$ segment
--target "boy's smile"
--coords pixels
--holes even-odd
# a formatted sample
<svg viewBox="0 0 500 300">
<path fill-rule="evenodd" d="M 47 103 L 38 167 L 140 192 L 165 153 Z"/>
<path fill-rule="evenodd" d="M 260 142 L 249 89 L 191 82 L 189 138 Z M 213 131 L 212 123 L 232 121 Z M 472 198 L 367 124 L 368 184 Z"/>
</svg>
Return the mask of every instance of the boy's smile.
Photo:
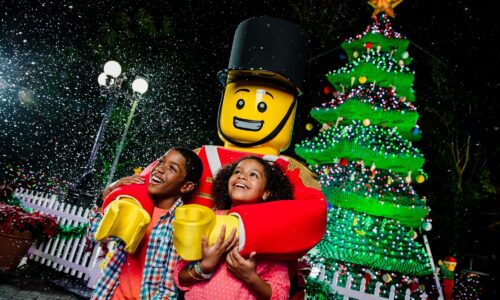
<svg viewBox="0 0 500 300">
<path fill-rule="evenodd" d="M 164 182 L 162 179 L 155 175 L 151 175 L 150 179 L 150 183 L 153 184 L 160 184 Z"/>
</svg>

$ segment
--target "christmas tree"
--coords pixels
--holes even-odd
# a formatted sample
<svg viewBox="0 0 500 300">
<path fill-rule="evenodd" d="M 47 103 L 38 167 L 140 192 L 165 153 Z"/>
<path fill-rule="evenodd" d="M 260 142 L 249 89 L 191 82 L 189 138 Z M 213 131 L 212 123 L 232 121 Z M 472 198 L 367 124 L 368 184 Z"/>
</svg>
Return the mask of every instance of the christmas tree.
<svg viewBox="0 0 500 300">
<path fill-rule="evenodd" d="M 309 297 L 331 299 L 335 293 L 329 289 L 329 284 L 319 280 L 318 271 L 324 272 L 326 281 L 331 282 L 336 271 L 339 275 L 339 285 L 345 284 L 349 275 L 353 278 L 352 288 L 359 290 L 363 278 L 366 283 L 366 292 L 373 293 L 377 282 L 382 282 L 380 295 L 387 298 L 391 288 L 395 289 L 397 299 L 403 299 L 408 288 L 412 298 L 419 299 L 424 292 L 424 286 L 418 283 L 418 277 L 432 275 L 432 267 L 428 253 L 420 239 L 421 229 L 430 230 L 429 211 L 425 197 L 420 197 L 411 185 L 415 182 L 423 182 L 427 177 L 422 168 L 425 161 L 423 154 L 411 143 L 422 138 L 417 123 L 419 117 L 414 104 L 416 98 L 413 89 L 414 73 L 409 67 L 411 59 L 407 51 L 409 41 L 393 30 L 389 16 L 395 17 L 391 9 L 401 1 L 370 1 L 375 8 L 372 24 L 361 34 L 342 43 L 342 47 L 347 54 L 348 64 L 325 75 L 335 90 L 332 100 L 312 109 L 311 116 L 323 125 L 317 135 L 296 145 L 295 152 L 306 161 L 318 176 L 323 191 L 331 205 L 329 209 L 327 230 L 322 241 L 306 255 L 312 268 L 306 289 Z M 325 92 L 330 93 L 328 87 Z"/>
</svg>

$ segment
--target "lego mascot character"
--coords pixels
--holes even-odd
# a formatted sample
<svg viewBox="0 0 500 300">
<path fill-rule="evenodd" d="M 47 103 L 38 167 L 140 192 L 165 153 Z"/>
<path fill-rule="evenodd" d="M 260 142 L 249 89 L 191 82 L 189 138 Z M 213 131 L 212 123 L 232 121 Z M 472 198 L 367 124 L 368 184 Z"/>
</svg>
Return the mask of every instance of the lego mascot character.
<svg viewBox="0 0 500 300">
<path fill-rule="evenodd" d="M 209 236 L 209 242 L 219 235 L 222 224 L 226 225 L 228 235 L 235 226 L 238 230 L 240 253 L 245 257 L 254 251 L 261 257 L 293 260 L 303 255 L 322 239 L 326 224 L 326 201 L 312 172 L 296 160 L 278 154 L 289 146 L 298 98 L 303 87 L 308 41 L 306 34 L 300 27 L 284 20 L 267 17 L 255 17 L 243 21 L 236 30 L 228 69 L 219 72 L 219 78 L 224 87 L 218 118 L 218 133 L 225 146 L 204 146 L 198 149 L 198 153 L 204 164 L 204 170 L 197 193 L 191 203 L 177 208 L 174 223 L 174 244 L 180 256 L 188 260 L 201 259 L 201 235 Z M 220 167 L 250 154 L 258 155 L 271 162 L 280 165 L 294 186 L 294 200 L 287 199 L 254 205 L 241 205 L 230 210 L 229 215 L 215 216 L 212 211 L 213 203 L 210 193 L 212 179 Z M 125 185 L 119 187 L 107 196 L 103 205 L 105 215 L 97 234 L 99 239 L 113 234 L 131 243 L 140 237 L 139 230 L 119 230 L 123 224 L 132 229 L 131 220 L 138 220 L 136 225 L 143 227 L 152 206 L 145 185 Z M 151 166 L 141 173 L 147 183 Z M 116 202 L 125 201 L 123 213 Z M 113 210 L 105 208 L 113 205 Z"/>
<path fill-rule="evenodd" d="M 438 265 L 442 273 L 443 281 L 444 296 L 445 300 L 449 300 L 453 299 L 454 276 L 454 273 L 457 263 L 454 257 L 450 256 L 446 257 L 445 257 L 444 261 L 440 260 L 438 260 Z"/>
</svg>

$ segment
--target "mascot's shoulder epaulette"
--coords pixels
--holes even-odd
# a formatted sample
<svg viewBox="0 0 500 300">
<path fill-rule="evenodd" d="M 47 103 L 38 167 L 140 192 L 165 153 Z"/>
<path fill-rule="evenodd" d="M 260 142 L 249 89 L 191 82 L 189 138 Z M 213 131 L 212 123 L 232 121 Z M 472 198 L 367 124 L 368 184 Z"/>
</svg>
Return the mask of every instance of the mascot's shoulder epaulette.
<svg viewBox="0 0 500 300">
<path fill-rule="evenodd" d="M 293 170 L 299 169 L 300 173 L 300 178 L 303 184 L 307 187 L 313 188 L 321 191 L 321 187 L 317 179 L 317 175 L 302 163 L 291 157 L 283 155 L 279 156 L 285 159 L 289 162 L 288 166 L 288 170 L 292 171 Z"/>
</svg>

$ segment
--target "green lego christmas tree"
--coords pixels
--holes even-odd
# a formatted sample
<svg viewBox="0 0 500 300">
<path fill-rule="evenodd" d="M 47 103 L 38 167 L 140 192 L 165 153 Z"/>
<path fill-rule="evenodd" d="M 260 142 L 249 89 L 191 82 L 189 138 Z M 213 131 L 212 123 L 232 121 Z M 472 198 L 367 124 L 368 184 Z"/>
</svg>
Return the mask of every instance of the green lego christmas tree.
<svg viewBox="0 0 500 300">
<path fill-rule="evenodd" d="M 380 296 L 387 297 L 393 285 L 398 299 L 403 299 L 408 288 L 412 298 L 419 299 L 424 292 L 423 285 L 415 285 L 419 276 L 432 275 L 432 267 L 429 256 L 418 233 L 423 229 L 430 230 L 429 211 L 425 198 L 418 195 L 412 186 L 414 182 L 423 182 L 427 177 L 422 168 L 425 160 L 421 152 L 411 143 L 422 138 L 417 123 L 419 116 L 413 103 L 416 99 L 413 89 L 414 74 L 409 67 L 411 59 L 407 51 L 409 41 L 393 30 L 389 17 L 396 2 L 387 1 L 372 1 L 375 8 L 372 24 L 361 34 L 341 44 L 350 61 L 343 67 L 325 75 L 335 90 L 332 100 L 312 109 L 311 116 L 323 125 L 317 135 L 296 145 L 295 152 L 306 161 L 318 176 L 323 191 L 331 205 L 328 214 L 327 230 L 323 240 L 306 255 L 313 269 L 306 288 L 308 296 L 320 299 L 334 297 L 327 284 L 319 280 L 318 272 L 324 272 L 326 281 L 332 281 L 335 271 L 339 274 L 339 285 L 345 284 L 349 275 L 353 278 L 352 289 L 359 289 L 364 278 L 367 293 L 373 293 L 377 281 L 382 283 Z M 388 4 L 390 9 L 377 11 L 377 2 Z M 325 92 L 332 94 L 327 88 Z"/>
</svg>

